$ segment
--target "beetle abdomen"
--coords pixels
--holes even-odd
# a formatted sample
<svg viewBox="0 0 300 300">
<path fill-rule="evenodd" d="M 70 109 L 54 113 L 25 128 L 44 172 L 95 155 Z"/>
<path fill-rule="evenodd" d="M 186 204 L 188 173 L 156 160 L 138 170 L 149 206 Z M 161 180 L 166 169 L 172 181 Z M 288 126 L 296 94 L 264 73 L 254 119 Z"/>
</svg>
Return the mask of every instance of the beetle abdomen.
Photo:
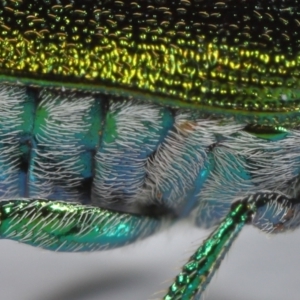
<svg viewBox="0 0 300 300">
<path fill-rule="evenodd" d="M 289 194 L 297 192 L 289 187 L 292 182 L 297 180 L 300 168 L 300 163 L 297 155 L 299 134 L 297 130 L 266 138 L 262 138 L 249 130 L 245 124 L 202 118 L 199 112 L 171 108 L 100 94 L 85 94 L 1 85 L 0 102 L 2 109 L 0 120 L 1 170 L 0 195 L 2 199 L 11 199 L 20 197 L 70 201 L 140 214 L 171 214 L 176 217 L 188 215 L 193 208 L 198 207 L 198 224 L 210 225 L 222 218 L 227 211 L 233 199 L 263 189 L 283 191 Z"/>
</svg>

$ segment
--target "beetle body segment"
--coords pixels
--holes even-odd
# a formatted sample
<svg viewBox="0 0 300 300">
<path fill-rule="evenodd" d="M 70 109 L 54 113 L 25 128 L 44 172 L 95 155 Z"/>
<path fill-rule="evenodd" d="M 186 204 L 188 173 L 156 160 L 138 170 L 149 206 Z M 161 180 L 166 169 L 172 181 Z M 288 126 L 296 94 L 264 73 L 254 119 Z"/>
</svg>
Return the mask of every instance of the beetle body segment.
<svg viewBox="0 0 300 300">
<path fill-rule="evenodd" d="M 227 213 L 233 200 L 263 190 L 276 190 L 293 197 L 298 196 L 298 176 L 300 168 L 300 161 L 298 155 L 298 141 L 300 137 L 297 130 L 287 131 L 276 139 L 263 139 L 248 131 L 247 124 L 206 119 L 202 118 L 201 112 L 182 109 L 173 109 L 163 106 L 100 94 L 88 94 L 59 92 L 54 90 L 1 85 L 1 98 L 3 111 L 0 120 L 1 126 L 0 137 L 2 152 L 0 164 L 2 169 L 1 199 L 40 198 L 54 201 L 59 200 L 146 216 L 175 219 L 185 217 L 195 218 L 198 225 L 208 227 L 217 224 Z M 192 217 L 191 211 L 196 210 Z"/>
</svg>

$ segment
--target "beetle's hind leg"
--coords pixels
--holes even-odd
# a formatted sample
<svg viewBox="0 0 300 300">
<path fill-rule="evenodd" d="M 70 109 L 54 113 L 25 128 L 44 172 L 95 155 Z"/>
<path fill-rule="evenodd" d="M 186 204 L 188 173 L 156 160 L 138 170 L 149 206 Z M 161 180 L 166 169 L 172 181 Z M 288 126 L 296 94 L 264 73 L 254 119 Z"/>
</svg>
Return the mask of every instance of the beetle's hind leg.
<svg viewBox="0 0 300 300">
<path fill-rule="evenodd" d="M 158 231 L 166 221 L 162 221 L 163 219 L 119 212 L 67 202 L 38 199 L 19 199 L 15 200 L 2 201 L 0 204 L 0 238 L 5 238 L 15 240 L 35 246 L 57 251 L 82 251 L 103 250 L 117 247 L 125 245 L 146 237 Z"/>
<path fill-rule="evenodd" d="M 275 233 L 297 228 L 300 223 L 300 199 L 290 198 L 280 193 L 268 192 L 259 192 L 237 201 L 233 204 L 229 213 L 221 223 L 196 251 L 190 258 L 188 262 L 183 266 L 182 271 L 176 278 L 164 298 L 165 300 L 200 299 L 202 293 L 205 289 L 213 275 L 218 268 L 222 260 L 233 242 L 245 224 L 252 224 L 260 229 L 269 233 Z"/>
</svg>

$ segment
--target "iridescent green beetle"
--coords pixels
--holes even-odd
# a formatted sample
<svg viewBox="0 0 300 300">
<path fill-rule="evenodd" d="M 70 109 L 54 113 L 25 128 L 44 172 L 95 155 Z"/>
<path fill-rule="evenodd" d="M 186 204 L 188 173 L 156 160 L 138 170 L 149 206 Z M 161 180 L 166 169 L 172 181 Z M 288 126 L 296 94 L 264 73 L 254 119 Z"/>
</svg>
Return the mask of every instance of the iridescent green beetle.
<svg viewBox="0 0 300 300">
<path fill-rule="evenodd" d="M 0 3 L 0 157 L 1 237 L 53 250 L 66 251 L 90 251 L 122 246 L 148 236 L 179 219 L 189 217 L 199 226 L 219 226 L 189 260 L 163 299 L 199 299 L 232 242 L 245 223 L 250 223 L 267 232 L 276 232 L 297 228 L 299 221 L 299 183 L 300 163 L 299 152 L 300 42 L 300 13 L 298 1 L 188 1 L 150 0 L 146 1 L 13 0 Z"/>
</svg>

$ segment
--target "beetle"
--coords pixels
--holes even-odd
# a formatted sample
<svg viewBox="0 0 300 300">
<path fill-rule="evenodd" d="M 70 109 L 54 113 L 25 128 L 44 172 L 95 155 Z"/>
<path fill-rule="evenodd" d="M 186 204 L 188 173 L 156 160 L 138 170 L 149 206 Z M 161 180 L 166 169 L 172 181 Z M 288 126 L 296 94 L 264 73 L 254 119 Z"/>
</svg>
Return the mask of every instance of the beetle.
<svg viewBox="0 0 300 300">
<path fill-rule="evenodd" d="M 299 224 L 299 157 L 298 152 L 299 129 L 299 73 L 298 2 L 276 0 L 262 3 L 258 1 L 146 1 L 129 2 L 119 1 L 23 1 L 2 1 L 0 8 L 0 87 L 1 199 L 1 237 L 56 251 L 83 251 L 104 250 L 129 244 L 152 234 L 182 218 L 191 217 L 197 226 L 218 226 L 189 259 L 163 299 L 199 299 L 232 243 L 244 225 L 250 223 L 266 232 L 275 233 L 297 228 Z"/>
</svg>

